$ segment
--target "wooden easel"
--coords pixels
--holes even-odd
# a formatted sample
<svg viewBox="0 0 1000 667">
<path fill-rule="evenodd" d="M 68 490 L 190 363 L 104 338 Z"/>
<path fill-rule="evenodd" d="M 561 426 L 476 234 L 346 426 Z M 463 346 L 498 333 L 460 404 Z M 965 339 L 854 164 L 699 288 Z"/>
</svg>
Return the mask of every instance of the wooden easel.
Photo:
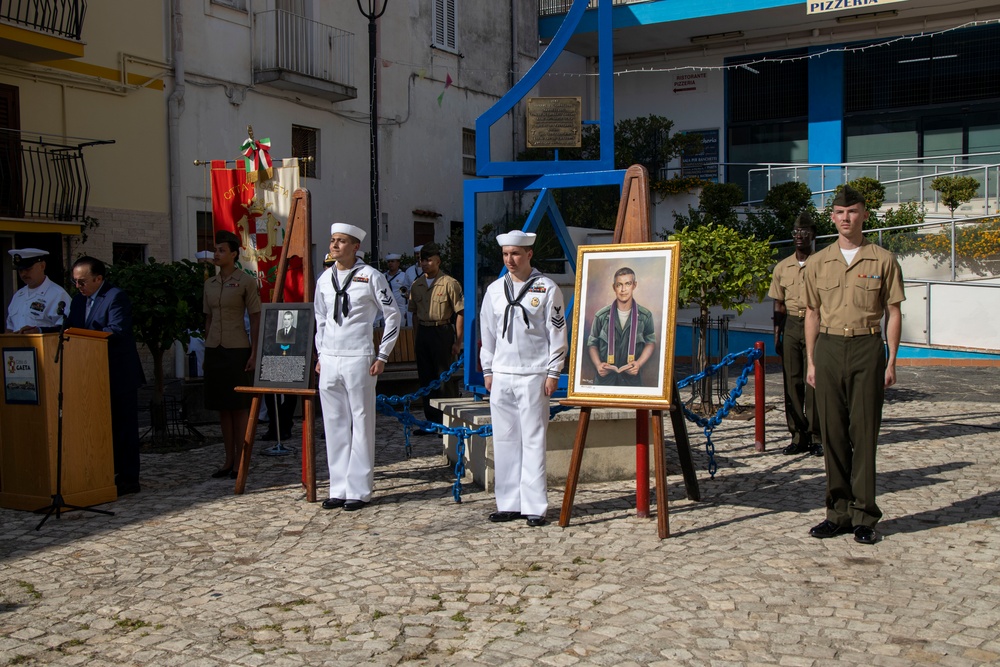
<svg viewBox="0 0 1000 667">
<path fill-rule="evenodd" d="M 649 421 L 652 416 L 652 442 L 654 446 L 654 473 L 656 493 L 658 534 L 661 540 L 669 536 L 665 454 L 663 442 L 663 405 L 651 404 L 648 408 L 631 402 L 626 406 L 615 406 L 604 401 L 590 404 L 578 400 L 564 401 L 560 404 L 580 407 L 578 430 L 575 438 L 559 522 L 564 527 L 569 525 L 591 413 L 593 407 L 623 407 L 636 410 L 636 494 L 637 516 L 649 517 L 649 482 L 648 451 L 650 440 Z M 646 243 L 651 241 L 650 199 L 647 170 L 640 165 L 634 165 L 626 170 L 613 241 L 617 243 Z M 671 421 L 688 498 L 692 500 L 700 500 L 700 494 L 691 456 L 689 441 L 677 387 L 673 386 L 671 394 Z"/>
<path fill-rule="evenodd" d="M 250 410 L 250 415 L 239 461 L 239 468 L 234 493 L 238 495 L 244 493 L 257 426 L 262 397 L 268 394 L 284 394 L 301 396 L 303 400 L 302 484 L 306 489 L 307 502 L 316 502 L 315 448 L 313 427 L 315 415 L 315 398 L 317 394 L 315 389 L 264 388 L 260 387 L 236 387 L 237 392 L 253 394 Z M 312 302 L 315 283 L 312 266 L 311 239 L 311 201 L 309 191 L 300 187 L 293 194 L 281 256 L 279 260 L 274 291 L 274 303 L 282 302 L 289 257 L 301 256 L 303 265 L 303 301 Z"/>
</svg>

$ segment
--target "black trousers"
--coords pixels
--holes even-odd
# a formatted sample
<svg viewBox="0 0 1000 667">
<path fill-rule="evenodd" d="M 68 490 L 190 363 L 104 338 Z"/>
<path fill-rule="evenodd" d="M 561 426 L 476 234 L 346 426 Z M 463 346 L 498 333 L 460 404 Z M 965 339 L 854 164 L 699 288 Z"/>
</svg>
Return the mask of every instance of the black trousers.
<svg viewBox="0 0 1000 667">
<path fill-rule="evenodd" d="M 117 388 L 110 393 L 114 468 L 117 483 L 139 482 L 140 462 L 140 451 L 138 417 L 138 397 L 136 389 L 126 388 Z"/>
<path fill-rule="evenodd" d="M 816 414 L 816 405 L 814 389 L 805 382 L 807 363 L 804 328 L 804 319 L 790 316 L 786 318 L 782 340 L 782 358 L 786 422 L 794 444 L 807 446 L 812 443 L 821 441 L 819 423 Z"/>
<path fill-rule="evenodd" d="M 847 337 L 819 334 L 815 352 L 817 405 L 823 441 L 827 482 L 826 503 L 828 520 L 842 526 L 874 526 L 883 515 L 876 502 L 876 450 L 882 415 L 886 353 L 883 339 L 878 335 Z"/>
<path fill-rule="evenodd" d="M 284 440 L 291 432 L 294 414 L 298 400 L 297 395 L 285 394 L 267 394 L 265 398 L 267 407 L 269 424 L 267 430 L 267 435 L 281 435 Z"/>
<path fill-rule="evenodd" d="M 450 324 L 438 326 L 418 326 L 414 343 L 419 383 L 424 388 L 437 378 L 452 365 L 453 359 L 451 351 L 455 340 L 455 332 Z M 442 424 L 443 414 L 440 410 L 429 405 L 429 398 L 456 398 L 459 394 L 456 380 L 448 380 L 440 389 L 431 391 L 424 403 L 424 413 L 427 420 Z"/>
</svg>

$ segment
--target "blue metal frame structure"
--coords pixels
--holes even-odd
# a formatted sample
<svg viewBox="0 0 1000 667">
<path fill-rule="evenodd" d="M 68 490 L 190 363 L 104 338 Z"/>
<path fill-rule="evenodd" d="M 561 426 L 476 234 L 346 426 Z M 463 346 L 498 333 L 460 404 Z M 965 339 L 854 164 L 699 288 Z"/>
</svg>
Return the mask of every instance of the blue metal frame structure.
<svg viewBox="0 0 1000 667">
<path fill-rule="evenodd" d="M 547 214 L 554 227 L 557 237 L 575 272 L 576 249 L 549 189 L 622 184 L 625 171 L 614 169 L 614 86 L 611 0 L 599 0 L 598 9 L 599 62 L 598 67 L 600 154 L 597 160 L 500 162 L 491 160 L 490 129 L 534 88 L 553 65 L 579 24 L 589 4 L 589 0 L 575 0 L 571 8 L 550 44 L 531 68 L 497 103 L 478 118 L 476 124 L 476 148 L 477 174 L 488 178 L 465 180 L 463 198 L 465 271 L 463 280 L 467 303 L 464 321 L 464 338 L 466 350 L 464 384 L 477 395 L 484 394 L 482 374 L 478 369 L 478 308 L 477 199 L 480 194 L 520 191 L 541 191 L 524 226 L 523 231 L 535 231 Z M 567 309 L 567 321 L 571 321 L 572 300 Z M 564 390 L 566 381 L 563 376 L 559 388 Z"/>
</svg>

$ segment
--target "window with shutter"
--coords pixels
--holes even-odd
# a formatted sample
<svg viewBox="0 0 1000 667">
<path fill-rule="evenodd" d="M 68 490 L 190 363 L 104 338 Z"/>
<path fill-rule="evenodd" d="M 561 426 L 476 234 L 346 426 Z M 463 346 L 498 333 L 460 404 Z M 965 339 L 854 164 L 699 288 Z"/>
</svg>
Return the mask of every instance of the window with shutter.
<svg viewBox="0 0 1000 667">
<path fill-rule="evenodd" d="M 434 10 L 433 23 L 434 27 L 433 46 L 451 51 L 457 51 L 456 35 L 457 31 L 456 16 L 456 0 L 434 0 Z"/>
</svg>

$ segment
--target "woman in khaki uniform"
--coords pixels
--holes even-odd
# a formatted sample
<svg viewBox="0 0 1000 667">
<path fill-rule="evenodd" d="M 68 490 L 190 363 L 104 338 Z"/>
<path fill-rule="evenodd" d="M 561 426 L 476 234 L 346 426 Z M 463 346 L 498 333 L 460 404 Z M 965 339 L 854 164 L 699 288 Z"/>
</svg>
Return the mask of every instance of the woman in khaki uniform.
<svg viewBox="0 0 1000 667">
<path fill-rule="evenodd" d="M 814 255 L 806 265 L 806 320 L 807 382 L 814 387 L 825 453 L 827 518 L 809 531 L 812 537 L 827 538 L 853 530 L 855 542 L 872 545 L 879 540 L 874 528 L 882 514 L 876 503 L 876 452 L 885 389 L 896 383 L 895 365 L 901 334 L 900 303 L 905 299 L 900 268 L 894 254 L 863 239 L 863 225 L 869 215 L 862 196 L 847 185 L 833 202 L 832 220 L 838 231 L 838 241 Z M 888 355 L 881 334 L 881 320 L 885 315 Z"/>
<path fill-rule="evenodd" d="M 251 384 L 259 326 L 260 300 L 255 279 L 235 266 L 241 242 L 233 232 L 221 231 L 216 234 L 213 262 L 218 268 L 218 273 L 204 283 L 203 310 L 206 316 L 206 328 L 204 369 L 205 409 L 219 410 L 225 449 L 225 461 L 223 466 L 212 474 L 213 478 L 236 477 L 237 446 L 245 433 L 249 416 L 250 395 L 236 393 L 233 387 Z M 249 313 L 250 327 L 249 337 L 245 324 L 245 313 Z"/>
</svg>

